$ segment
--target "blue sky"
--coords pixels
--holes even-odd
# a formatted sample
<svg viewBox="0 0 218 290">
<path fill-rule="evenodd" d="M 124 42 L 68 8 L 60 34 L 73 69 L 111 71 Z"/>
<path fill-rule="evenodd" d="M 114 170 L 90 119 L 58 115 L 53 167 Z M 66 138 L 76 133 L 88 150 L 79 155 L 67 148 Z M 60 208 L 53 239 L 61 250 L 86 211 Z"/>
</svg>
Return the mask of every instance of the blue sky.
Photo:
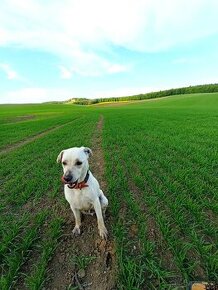
<svg viewBox="0 0 218 290">
<path fill-rule="evenodd" d="M 79 0 L 46 1 L 40 0 L 1 0 L 0 21 L 0 103 L 16 103 L 39 102 L 55 100 L 64 100 L 75 97 L 84 97 L 88 98 L 130 95 L 163 89 L 208 83 L 218 82 L 218 0 L 143 0 Z"/>
</svg>

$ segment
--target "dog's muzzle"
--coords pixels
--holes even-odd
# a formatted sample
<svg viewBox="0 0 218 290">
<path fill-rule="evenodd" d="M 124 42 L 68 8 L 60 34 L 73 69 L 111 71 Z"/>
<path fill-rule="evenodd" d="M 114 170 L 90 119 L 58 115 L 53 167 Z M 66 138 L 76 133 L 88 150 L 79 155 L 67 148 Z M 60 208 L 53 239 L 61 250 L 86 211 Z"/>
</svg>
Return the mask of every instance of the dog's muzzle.
<svg viewBox="0 0 218 290">
<path fill-rule="evenodd" d="M 88 187 L 88 185 L 86 184 L 89 178 L 89 171 L 87 171 L 85 178 L 82 182 L 78 182 L 78 180 L 77 180 L 74 182 L 69 182 L 72 180 L 72 176 L 69 180 L 68 182 L 68 178 L 65 177 L 67 176 L 62 176 L 61 179 L 62 183 L 66 184 L 69 187 L 67 188 L 74 189 L 80 189 L 80 190 L 85 187 Z"/>
<path fill-rule="evenodd" d="M 61 179 L 62 183 L 67 184 L 72 184 L 76 182 L 77 181 L 73 182 L 72 181 L 72 176 L 68 177 L 69 176 L 65 177 L 67 176 L 62 176 Z"/>
</svg>

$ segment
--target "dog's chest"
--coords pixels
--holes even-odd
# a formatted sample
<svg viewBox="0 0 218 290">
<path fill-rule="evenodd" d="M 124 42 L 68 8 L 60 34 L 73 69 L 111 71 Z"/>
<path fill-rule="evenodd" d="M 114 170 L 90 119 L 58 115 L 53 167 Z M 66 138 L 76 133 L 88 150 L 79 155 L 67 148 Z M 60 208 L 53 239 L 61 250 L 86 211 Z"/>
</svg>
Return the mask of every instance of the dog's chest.
<svg viewBox="0 0 218 290">
<path fill-rule="evenodd" d="M 88 210 L 92 208 L 93 207 L 92 203 L 92 199 L 90 198 L 88 190 L 84 189 L 86 190 L 65 190 L 65 197 L 68 202 L 69 202 L 72 207 L 82 210 Z"/>
</svg>

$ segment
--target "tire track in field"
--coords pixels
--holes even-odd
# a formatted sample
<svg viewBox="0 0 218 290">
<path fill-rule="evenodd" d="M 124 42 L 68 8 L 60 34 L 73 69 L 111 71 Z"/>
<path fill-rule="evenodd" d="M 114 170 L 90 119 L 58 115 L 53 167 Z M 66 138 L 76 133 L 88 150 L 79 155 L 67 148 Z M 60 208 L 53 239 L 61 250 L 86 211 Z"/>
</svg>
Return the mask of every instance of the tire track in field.
<svg viewBox="0 0 218 290">
<path fill-rule="evenodd" d="M 26 139 L 13 144 L 8 146 L 9 147 L 3 148 L 0 152 L 0 156 L 2 155 L 10 152 L 34 141 L 44 136 L 61 128 L 73 122 L 77 119 L 80 117 L 78 117 L 70 121 L 60 125 L 47 129 L 44 131 L 37 134 Z"/>
<path fill-rule="evenodd" d="M 81 229 L 83 233 L 78 237 L 73 237 L 72 232 L 74 225 L 74 216 L 67 202 L 63 205 L 59 205 L 58 213 L 64 217 L 65 222 L 63 230 L 63 235 L 57 248 L 55 254 L 48 267 L 49 279 L 45 286 L 45 289 L 50 290 L 56 289 L 60 290 L 71 289 L 70 287 L 76 287 L 81 290 L 108 290 L 115 289 L 116 275 L 114 242 L 111 238 L 111 217 L 107 216 L 105 220 L 105 223 L 109 233 L 109 238 L 107 241 L 101 240 L 98 233 L 96 216 L 84 216 Z M 102 147 L 101 148 L 102 142 L 103 116 L 100 116 L 95 132 L 92 139 L 92 145 L 93 157 L 90 158 L 90 168 L 94 175 L 98 180 L 103 191 L 105 191 L 107 185 L 104 176 L 104 157 Z M 82 257 L 89 261 L 85 267 L 82 276 L 79 272 L 83 267 L 77 263 Z"/>
<path fill-rule="evenodd" d="M 109 238 L 107 242 L 99 239 L 96 240 L 97 246 L 99 248 L 100 252 L 94 265 L 90 265 L 92 268 L 92 272 L 96 274 L 99 270 L 99 268 L 103 269 L 107 269 L 107 271 L 103 271 L 96 276 L 93 280 L 93 284 L 91 289 L 96 290 L 96 289 L 101 290 L 110 290 L 115 288 L 116 280 L 116 276 L 115 245 L 113 239 L 111 235 L 112 231 L 112 219 L 107 210 L 106 214 L 105 223 L 109 233 Z M 104 170 L 105 166 L 104 155 L 102 147 L 102 132 L 104 124 L 104 119 L 102 114 L 97 125 L 97 129 L 93 137 L 92 143 L 93 157 L 90 162 L 91 167 L 95 176 L 99 182 L 101 188 L 107 197 L 107 186 L 106 179 L 104 175 Z M 109 205 L 110 207 L 110 200 Z"/>
</svg>

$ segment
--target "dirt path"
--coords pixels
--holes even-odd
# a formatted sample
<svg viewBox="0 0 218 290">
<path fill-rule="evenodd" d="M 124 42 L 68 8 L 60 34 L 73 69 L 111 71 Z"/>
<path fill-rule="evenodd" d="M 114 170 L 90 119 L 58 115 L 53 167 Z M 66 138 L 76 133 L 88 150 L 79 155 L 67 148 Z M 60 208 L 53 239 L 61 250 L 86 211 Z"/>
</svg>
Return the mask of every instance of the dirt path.
<svg viewBox="0 0 218 290">
<path fill-rule="evenodd" d="M 5 148 L 3 148 L 0 152 L 0 156 L 4 154 L 8 153 L 14 150 L 32 142 L 48 134 L 49 133 L 61 128 L 68 124 L 69 124 L 75 121 L 78 118 L 75 118 L 75 119 L 69 122 L 50 128 L 27 139 L 23 140 L 11 145 L 9 145 Z"/>
<path fill-rule="evenodd" d="M 74 225 L 74 217 L 66 201 L 66 204 L 58 209 L 60 215 L 62 215 L 66 221 L 63 230 L 64 234 L 55 253 L 54 257 L 50 263 L 49 267 L 50 279 L 45 288 L 47 290 L 64 290 L 68 289 L 91 290 L 109 290 L 116 289 L 115 280 L 116 282 L 115 255 L 114 243 L 111 236 L 111 219 L 108 212 L 105 221 L 109 234 L 109 238 L 107 242 L 100 239 L 98 234 L 96 216 L 84 216 L 82 223 L 82 234 L 78 237 L 73 237 L 72 232 Z M 97 178 L 103 190 L 107 196 L 106 187 L 106 183 L 104 179 L 104 159 L 103 152 L 101 147 L 102 139 L 103 117 L 101 115 L 92 141 L 92 146 L 93 156 L 90 161 L 90 169 Z"/>
</svg>

